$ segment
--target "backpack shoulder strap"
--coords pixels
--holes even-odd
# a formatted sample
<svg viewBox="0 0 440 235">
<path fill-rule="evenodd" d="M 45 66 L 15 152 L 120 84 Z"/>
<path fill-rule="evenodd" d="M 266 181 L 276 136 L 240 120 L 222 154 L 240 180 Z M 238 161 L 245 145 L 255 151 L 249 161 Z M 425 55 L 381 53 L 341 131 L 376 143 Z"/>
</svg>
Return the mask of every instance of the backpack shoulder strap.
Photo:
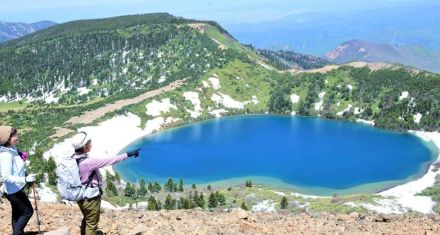
<svg viewBox="0 0 440 235">
<path fill-rule="evenodd" d="M 88 188 L 93 178 L 96 174 L 96 170 L 93 170 L 95 171 L 91 171 L 93 172 L 89 175 L 88 180 L 86 187 L 87 188 Z M 75 159 L 78 165 L 79 168 L 79 164 L 83 161 L 88 158 L 87 156 L 83 156 Z M 98 180 L 98 186 L 99 184 L 99 178 Z"/>
</svg>

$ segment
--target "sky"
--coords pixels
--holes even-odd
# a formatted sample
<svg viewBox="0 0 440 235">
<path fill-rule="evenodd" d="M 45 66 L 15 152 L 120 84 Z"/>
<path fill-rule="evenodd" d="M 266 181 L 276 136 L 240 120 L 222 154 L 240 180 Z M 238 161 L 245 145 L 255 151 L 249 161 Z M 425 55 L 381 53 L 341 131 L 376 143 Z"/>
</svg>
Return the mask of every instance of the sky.
<svg viewBox="0 0 440 235">
<path fill-rule="evenodd" d="M 291 15 L 312 12 L 330 12 L 363 10 L 390 7 L 398 7 L 424 3 L 425 4 L 434 3 L 438 0 L 77 0 L 73 1 L 47 0 L 0 0 L 0 21 L 14 22 L 31 23 L 43 20 L 50 20 L 59 23 L 75 20 L 84 19 L 100 18 L 132 14 L 139 14 L 157 12 L 166 12 L 187 18 L 206 20 L 214 20 L 222 24 L 243 23 L 252 23 L 276 20 Z"/>
</svg>

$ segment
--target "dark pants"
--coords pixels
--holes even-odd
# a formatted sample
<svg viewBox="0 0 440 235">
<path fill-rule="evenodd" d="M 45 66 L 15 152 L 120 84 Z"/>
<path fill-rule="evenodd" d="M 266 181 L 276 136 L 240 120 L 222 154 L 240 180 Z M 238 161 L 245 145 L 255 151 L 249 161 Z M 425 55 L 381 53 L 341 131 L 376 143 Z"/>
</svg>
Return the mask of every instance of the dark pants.
<svg viewBox="0 0 440 235">
<path fill-rule="evenodd" d="M 77 202 L 81 211 L 83 215 L 83 218 L 81 226 L 81 235 L 97 235 L 98 225 L 100 218 L 101 197 L 99 196 L 92 199 L 87 199 L 80 201 Z"/>
<path fill-rule="evenodd" d="M 21 190 L 13 194 L 9 194 L 5 196 L 9 201 L 11 205 L 12 209 L 12 221 L 13 235 L 19 235 L 24 234 L 24 229 L 29 221 L 33 214 L 33 209 L 31 204 L 29 200 L 24 191 Z"/>
</svg>

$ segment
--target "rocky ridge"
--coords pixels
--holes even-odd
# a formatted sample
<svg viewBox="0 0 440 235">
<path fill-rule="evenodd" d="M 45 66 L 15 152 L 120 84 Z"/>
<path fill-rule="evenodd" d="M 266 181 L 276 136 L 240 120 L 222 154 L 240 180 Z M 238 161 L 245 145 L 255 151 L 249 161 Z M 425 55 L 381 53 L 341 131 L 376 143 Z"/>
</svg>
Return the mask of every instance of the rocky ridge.
<svg viewBox="0 0 440 235">
<path fill-rule="evenodd" d="M 299 213 L 295 214 L 282 211 L 269 213 L 265 212 L 248 212 L 240 209 L 231 211 L 208 211 L 196 209 L 195 210 L 153 211 L 143 211 L 127 210 L 123 211 L 111 210 L 103 210 L 99 226 L 101 230 L 108 234 L 119 234 L 123 235 L 134 234 L 440 234 L 440 215 L 424 215 L 411 213 L 402 215 L 360 214 L 356 213 L 346 214 L 318 213 L 314 214 L 308 213 Z M 61 204 L 43 203 L 38 203 L 42 231 L 54 230 L 63 227 L 68 227 L 71 234 L 79 234 L 79 227 L 82 216 L 77 206 L 70 206 Z M 0 207 L 0 228 L 1 234 L 7 234 L 10 230 L 10 207 L 8 202 L 4 200 Z M 36 218 L 35 213 L 25 231 L 37 231 Z"/>
</svg>

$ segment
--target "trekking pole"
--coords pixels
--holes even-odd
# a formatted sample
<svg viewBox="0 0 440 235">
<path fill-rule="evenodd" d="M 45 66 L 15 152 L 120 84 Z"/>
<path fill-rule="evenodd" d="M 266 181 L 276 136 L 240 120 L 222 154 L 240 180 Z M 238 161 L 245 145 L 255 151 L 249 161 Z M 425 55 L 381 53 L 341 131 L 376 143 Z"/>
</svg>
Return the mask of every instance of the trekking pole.
<svg viewBox="0 0 440 235">
<path fill-rule="evenodd" d="M 33 194 L 34 198 L 34 202 L 37 219 L 38 230 L 38 234 L 40 235 L 44 235 L 43 234 L 41 231 L 40 227 L 40 223 L 38 209 L 37 203 L 36 196 L 35 184 L 33 182 L 32 184 Z"/>
</svg>

